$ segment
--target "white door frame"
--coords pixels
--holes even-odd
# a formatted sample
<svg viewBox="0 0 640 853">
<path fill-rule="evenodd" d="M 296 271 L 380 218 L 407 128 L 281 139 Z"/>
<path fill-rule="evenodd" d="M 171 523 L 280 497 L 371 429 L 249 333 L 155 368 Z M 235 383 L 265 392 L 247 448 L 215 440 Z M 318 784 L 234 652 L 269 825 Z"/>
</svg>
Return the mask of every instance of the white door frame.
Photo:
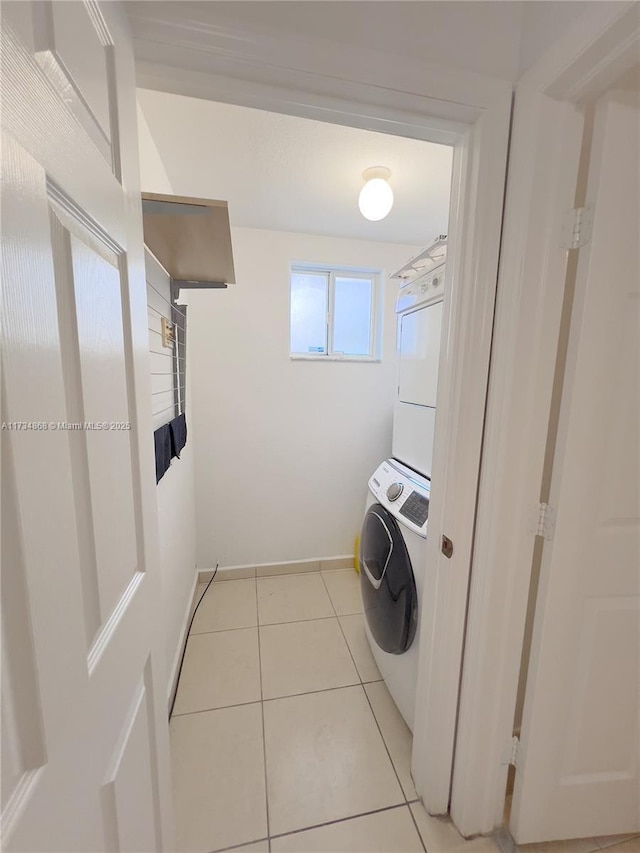
<svg viewBox="0 0 640 853">
<path fill-rule="evenodd" d="M 517 87 L 485 438 L 480 485 L 451 805 L 452 818 L 463 835 L 488 832 L 502 822 L 531 569 L 536 538 L 534 532 L 541 487 L 568 254 L 561 246 L 563 215 L 573 207 L 584 122 L 580 105 L 606 89 L 619 75 L 638 62 L 640 46 L 640 7 L 637 3 L 595 8 L 524 77 Z"/>
<path fill-rule="evenodd" d="M 381 69 L 378 53 L 357 49 L 341 53 L 331 77 L 327 72 L 327 45 L 295 37 L 285 47 L 277 37 L 234 31 L 223 24 L 209 29 L 178 20 L 168 21 L 172 10 L 165 9 L 162 19 L 133 21 L 139 86 L 353 126 L 455 146 L 447 278 L 434 457 L 434 486 L 431 499 L 427 563 L 437 577 L 436 599 L 421 609 L 425 627 L 433 619 L 433 630 L 421 630 L 421 660 L 414 733 L 413 774 L 418 791 L 430 813 L 445 813 L 448 809 L 479 467 L 492 332 L 512 94 L 510 83 L 399 59 Z M 439 545 L 443 532 L 455 541 L 453 559 L 443 558 Z"/>
</svg>

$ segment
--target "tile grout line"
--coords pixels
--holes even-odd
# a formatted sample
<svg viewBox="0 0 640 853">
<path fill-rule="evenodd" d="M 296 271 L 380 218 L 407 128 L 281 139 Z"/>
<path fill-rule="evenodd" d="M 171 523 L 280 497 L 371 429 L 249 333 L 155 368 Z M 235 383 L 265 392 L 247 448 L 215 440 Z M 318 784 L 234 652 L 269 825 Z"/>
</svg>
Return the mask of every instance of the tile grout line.
<svg viewBox="0 0 640 853">
<path fill-rule="evenodd" d="M 427 853 L 426 845 L 419 828 L 412 808 L 410 804 L 421 803 L 421 799 L 417 799 L 407 803 L 407 807 L 412 821 L 417 833 L 423 849 L 425 853 Z"/>
<path fill-rule="evenodd" d="M 426 846 L 418 827 L 415 817 L 411 808 L 410 808 L 408 799 L 389 749 L 380 725 L 365 687 L 365 682 L 363 682 L 358 669 L 345 634 L 341 621 L 336 612 L 339 626 L 360 680 L 365 699 L 368 704 L 377 727 L 404 799 L 405 803 L 423 849 L 424 853 L 427 853 Z M 325 582 L 325 586 L 333 607 L 333 602 Z"/>
<path fill-rule="evenodd" d="M 183 712 L 172 715 L 172 719 L 185 716 L 189 716 L 206 713 L 211 713 L 222 710 L 229 710 L 233 708 L 245 707 L 251 705 L 258 704 L 262 701 L 258 699 L 250 701 L 215 707 Z"/>
<path fill-rule="evenodd" d="M 288 699 L 294 699 L 298 697 L 317 694 L 361 686 L 361 682 L 352 682 L 354 683 L 338 685 L 333 687 L 323 688 L 313 690 L 309 690 L 299 693 L 288 694 L 281 696 L 276 696 L 264 698 L 262 701 L 265 703 Z"/>
<path fill-rule="evenodd" d="M 210 634 L 226 633 L 227 632 L 247 630 L 254 629 L 258 627 L 255 623 L 254 625 L 243 625 L 224 628 L 213 629 L 209 630 L 191 632 L 190 636 L 200 636 Z"/>
<path fill-rule="evenodd" d="M 255 585 L 256 617 L 257 627 L 256 625 L 258 644 L 259 672 L 260 676 L 260 706 L 262 727 L 263 747 L 263 759 L 264 773 L 265 795 L 267 843 L 269 853 L 271 849 L 270 822 L 269 811 L 266 746 L 266 737 L 264 707 L 264 699 L 262 669 L 261 653 L 260 628 L 258 590 L 257 576 L 254 581 Z"/>
<path fill-rule="evenodd" d="M 306 619 L 267 623 L 257 623 L 252 625 L 231 627 L 229 628 L 222 628 L 196 632 L 191 632 L 191 634 L 196 635 L 215 633 L 222 633 L 229 631 L 245 630 L 253 628 L 272 627 L 283 625 L 287 625 L 300 624 L 315 621 L 324 621 L 329 619 L 340 618 L 336 616 L 332 615 L 323 617 L 313 617 Z M 350 615 L 359 615 L 357 614 L 347 614 Z"/>
<path fill-rule="evenodd" d="M 253 841 L 247 841 L 224 848 L 218 848 L 210 853 L 223 853 L 241 848 L 251 844 L 256 844 L 267 840 L 269 853 L 271 852 L 271 838 L 281 838 L 311 830 L 401 808 L 407 807 L 425 853 L 426 849 L 409 804 L 421 801 L 418 799 L 408 800 L 386 743 L 376 716 L 364 686 L 368 683 L 376 683 L 380 680 L 364 682 L 359 672 L 334 604 L 322 574 L 320 571 L 324 587 L 335 615 L 316 619 L 298 620 L 294 623 L 271 623 L 265 627 L 260 624 L 259 615 L 257 578 L 245 580 L 254 580 L 255 586 L 257 624 L 248 628 L 256 628 L 258 636 L 258 648 L 260 683 L 260 699 L 262 724 L 267 832 L 267 836 Z M 270 827 L 268 795 L 266 748 L 266 735 L 264 713 L 264 702 L 344 689 L 358 686 L 362 687 L 399 785 L 405 802 L 399 803 L 334 820 L 308 826 L 271 836 Z M 261 657 L 260 628 L 281 624 L 296 624 L 302 622 L 326 620 L 336 618 L 359 680 L 357 683 L 301 693 L 265 699 L 263 691 Z M 258 703 L 254 701 L 216 708 L 187 712 L 173 716 L 185 716 Z M 220 633 L 226 630 L 247 630 L 240 628 L 200 633 Z M 358 614 L 344 614 L 345 616 Z"/>
<path fill-rule="evenodd" d="M 247 581 L 265 579 L 276 577 L 281 577 L 305 575 L 314 575 L 322 573 L 326 573 L 345 572 L 355 570 L 354 565 L 340 568 L 325 568 L 311 569 L 299 571 L 286 571 L 260 575 L 256 574 L 250 576 L 238 577 L 228 569 L 221 569 L 220 572 L 225 572 L 216 578 L 215 582 L 218 583 L 248 580 Z M 208 580 L 198 580 L 199 585 L 208 583 Z"/>
<path fill-rule="evenodd" d="M 412 821 L 423 849 L 424 853 L 427 853 L 427 851 L 425 843 L 410 805 L 410 803 L 420 802 L 420 799 L 410 801 L 407 796 L 406 792 L 400 778 L 386 741 L 369 696 L 363 682 L 362 687 L 367 702 L 370 708 L 392 766 L 409 812 L 410 817 Z M 412 776 L 411 780 L 413 784 Z"/>
<path fill-rule="evenodd" d="M 360 685 L 363 691 L 365 699 L 371 711 L 374 720 L 398 783 L 401 792 L 415 825 L 415 820 L 408 805 L 408 800 L 389 750 L 385 739 L 370 701 L 355 660 L 344 631 L 343 627 L 332 600 L 329 590 L 323 576 L 323 583 L 337 618 L 339 627 L 353 663 L 355 669 L 360 681 Z M 426 849 L 420 833 L 418 832 L 419 837 L 425 853 Z"/>
<path fill-rule="evenodd" d="M 343 627 L 332 599 L 327 585 L 323 576 L 322 578 L 324 587 L 331 604 L 332 608 L 334 611 L 338 626 L 352 661 L 354 668 L 361 687 L 364 683 L 346 636 Z M 355 614 L 346 614 L 349 615 L 357 615 Z"/>
<path fill-rule="evenodd" d="M 265 841 L 269 841 L 268 837 L 264 837 L 257 839 L 246 842 L 242 842 L 238 844 L 223 848 L 216 848 L 206 852 L 209 853 L 227 853 L 227 851 L 233 851 L 241 849 L 247 846 L 258 844 Z"/>
<path fill-rule="evenodd" d="M 272 627 L 282 625 L 299 624 L 314 621 L 321 621 L 335 618 L 337 619 L 342 618 L 336 614 L 334 609 L 334 613 L 328 616 L 317 616 L 304 619 L 287 620 L 283 621 L 261 623 L 259 627 Z M 359 615 L 361 614 L 344 614 L 346 616 Z"/>
<path fill-rule="evenodd" d="M 270 824 L 267 769 L 266 740 L 265 714 L 264 711 L 264 697 L 260 635 L 261 631 L 260 606 L 258 587 L 258 577 L 257 572 L 254 580 L 255 586 L 256 612 L 256 626 L 258 638 L 259 667 L 260 677 L 260 701 L 262 725 L 264 778 L 265 790 L 266 824 L 267 836 L 267 847 L 268 853 L 271 853 L 271 845 Z"/>
<path fill-rule="evenodd" d="M 289 694 L 261 699 L 257 699 L 243 702 L 192 711 L 183 712 L 178 714 L 173 713 L 172 717 L 176 717 L 189 716 L 195 714 L 214 712 L 220 710 L 227 710 L 231 708 L 241 707 L 254 704 L 272 702 L 304 696 L 345 689 L 378 683 L 384 679 L 378 679 L 374 681 L 359 682 L 314 690 L 305 691 L 300 693 Z"/>
<path fill-rule="evenodd" d="M 356 814 L 321 823 L 302 827 L 288 832 L 275 834 L 272 838 L 279 839 L 288 837 L 321 828 L 351 821 L 377 814 L 404 808 L 422 802 L 418 797 L 406 802 Z M 223 848 L 217 848 L 207 853 L 225 853 L 270 840 L 266 837 L 261 838 Z M 598 850 L 606 850 L 637 838 L 639 834 L 633 834 L 629 837 L 603 847 L 598 846 L 589 853 L 594 853 Z M 490 836 L 477 836 L 477 838 L 490 838 Z M 412 814 L 410 807 L 408 811 Z"/>
<path fill-rule="evenodd" d="M 282 833 L 278 833 L 272 836 L 273 839 L 279 839 L 325 827 L 347 822 L 361 818 L 394 810 L 405 808 L 412 804 L 420 802 L 418 798 L 405 803 L 400 803 L 371 810 L 328 821 L 322 823 L 309 825 Z M 243 842 L 239 844 L 223 848 L 219 848 L 209 851 L 209 853 L 226 853 L 250 845 L 259 843 L 270 839 L 266 838 L 261 838 L 253 841 Z"/>
<path fill-rule="evenodd" d="M 323 585 L 329 599 L 334 615 L 286 622 L 277 622 L 261 625 L 259 620 L 258 589 L 257 577 L 240 579 L 254 582 L 256 605 L 256 624 L 242 627 L 230 628 L 199 632 L 190 631 L 187 638 L 204 634 L 257 629 L 260 685 L 260 699 L 236 704 L 174 714 L 171 717 L 188 716 L 260 703 L 262 724 L 267 836 L 251 841 L 244 841 L 231 846 L 210 851 L 210 853 L 224 853 L 266 841 L 270 852 L 272 839 L 279 839 L 389 811 L 407 808 L 423 849 L 426 853 L 426 847 L 411 806 L 421 802 L 420 798 L 408 799 L 368 694 L 364 686 L 384 679 L 363 682 L 340 619 L 360 613 L 338 615 L 324 577 L 324 572 L 319 570 Z M 404 799 L 404 803 L 398 803 L 372 810 L 291 830 L 287 832 L 271 835 L 270 826 L 267 779 L 266 738 L 264 707 L 265 702 L 294 698 L 300 696 L 346 689 L 361 686 L 381 737 Z M 263 689 L 261 659 L 260 628 L 325 620 L 336 618 L 360 683 L 344 685 L 265 699 Z M 588 853 L 602 853 L 640 837 L 636 832 L 625 837 L 602 846 L 595 837 L 591 839 L 596 846 Z M 294 573 L 264 577 L 283 577 L 298 574 L 306 575 L 315 573 Z M 338 572 L 345 572 L 351 569 L 336 569 L 325 571 Z"/>
<path fill-rule="evenodd" d="M 382 740 L 389 759 L 404 799 L 406 805 L 410 804 L 401 781 L 397 770 L 386 741 L 372 704 L 363 683 L 362 687 L 367 703 L 370 709 Z"/>
<path fill-rule="evenodd" d="M 357 819 L 398 809 L 409 808 L 406 802 L 391 805 L 351 815 L 341 818 L 307 826 L 274 835 L 272 839 L 278 839 L 325 827 L 348 822 Z M 214 851 L 214 853 L 222 853 L 222 851 Z"/>
<path fill-rule="evenodd" d="M 326 584 L 323 577 L 323 584 L 338 623 L 339 628 L 345 643 L 361 685 L 364 684 L 349 644 L 341 622 Z M 349 615 L 359 615 L 357 614 L 346 614 Z"/>
</svg>

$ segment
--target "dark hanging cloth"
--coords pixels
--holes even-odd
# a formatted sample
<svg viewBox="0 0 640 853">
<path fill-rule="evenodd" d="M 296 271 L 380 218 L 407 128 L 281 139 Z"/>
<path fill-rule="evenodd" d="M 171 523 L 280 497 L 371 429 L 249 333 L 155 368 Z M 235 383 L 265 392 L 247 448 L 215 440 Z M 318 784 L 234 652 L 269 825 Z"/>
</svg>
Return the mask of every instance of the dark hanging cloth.
<svg viewBox="0 0 640 853">
<path fill-rule="evenodd" d="M 172 456 L 172 441 L 170 425 L 166 424 L 155 430 L 154 434 L 156 473 L 156 482 L 159 482 L 169 467 Z"/>
<path fill-rule="evenodd" d="M 172 455 L 180 459 L 180 453 L 186 444 L 187 434 L 187 430 L 185 414 L 183 413 L 172 420 L 169 425 L 171 431 Z"/>
</svg>

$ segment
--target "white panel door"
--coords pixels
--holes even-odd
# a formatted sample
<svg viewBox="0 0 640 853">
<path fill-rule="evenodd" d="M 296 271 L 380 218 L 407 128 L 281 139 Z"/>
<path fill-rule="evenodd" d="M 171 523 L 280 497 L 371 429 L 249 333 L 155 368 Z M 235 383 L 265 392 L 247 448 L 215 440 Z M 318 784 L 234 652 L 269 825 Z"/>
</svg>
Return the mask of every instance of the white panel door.
<svg viewBox="0 0 640 853">
<path fill-rule="evenodd" d="M 443 307 L 443 301 L 405 315 L 401 318 L 400 341 L 400 357 L 399 398 L 400 402 L 436 408 L 436 402 Z"/>
<path fill-rule="evenodd" d="M 640 787 L 638 767 L 640 697 L 640 255 L 638 251 L 640 179 L 640 118 L 638 90 L 609 92 L 597 105 L 586 196 L 594 215 L 592 241 L 580 250 L 550 502 L 558 510 L 554 539 L 545 541 L 510 828 L 518 843 L 640 831 Z"/>
<path fill-rule="evenodd" d="M 78 2 L 6 3 L 2 18 L 2 532 L 2 824 L 4 851 L 131 851 L 173 850 L 165 674 L 159 610 L 158 548 L 147 342 L 146 296 L 137 156 L 134 65 L 126 21 L 118 3 Z"/>
</svg>

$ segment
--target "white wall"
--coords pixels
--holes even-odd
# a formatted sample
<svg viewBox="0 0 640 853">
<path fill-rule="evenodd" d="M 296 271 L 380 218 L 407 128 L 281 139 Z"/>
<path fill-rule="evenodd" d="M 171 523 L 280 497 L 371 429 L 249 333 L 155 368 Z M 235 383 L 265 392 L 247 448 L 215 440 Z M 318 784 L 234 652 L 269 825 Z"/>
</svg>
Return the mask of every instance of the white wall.
<svg viewBox="0 0 640 853">
<path fill-rule="evenodd" d="M 163 621 L 165 629 L 167 661 L 169 676 L 168 692 L 172 686 L 178 655 L 183 637 L 186 619 L 191 603 L 195 580 L 196 550 L 195 508 L 194 501 L 194 447 L 193 436 L 189 433 L 187 443 L 179 459 L 174 459 L 156 489 L 158 512 L 162 581 Z M 191 427 L 189 414 L 187 412 L 187 428 Z"/>
<path fill-rule="evenodd" d="M 368 478 L 378 463 L 390 454 L 393 398 L 397 375 L 394 307 L 397 283 L 384 280 L 383 357 L 381 363 L 356 363 L 293 361 L 289 358 L 289 268 L 292 261 L 375 267 L 390 273 L 416 252 L 418 247 L 234 227 L 232 235 L 237 282 L 226 290 L 189 292 L 188 358 L 191 366 L 192 434 L 195 464 L 197 536 L 197 564 L 201 568 L 283 561 L 350 554 L 361 524 Z"/>
<path fill-rule="evenodd" d="M 536 0 L 524 3 L 520 46 L 519 77 L 541 59 L 550 48 L 581 21 L 593 15 L 599 15 L 602 6 L 610 7 L 613 3 L 622 10 L 626 4 L 617 0 Z"/>
<path fill-rule="evenodd" d="M 165 632 L 167 663 L 169 675 L 168 693 L 171 688 L 195 581 L 196 544 L 194 491 L 194 444 L 191 428 L 189 366 L 187 362 L 187 418 L 188 440 L 179 460 L 174 458 L 169 469 L 156 487 L 161 563 L 162 605 L 162 616 Z M 172 194 L 173 190 L 161 157 L 151 135 L 142 110 L 138 103 L 138 131 L 142 191 Z"/>
<path fill-rule="evenodd" d="M 173 194 L 173 188 L 157 146 L 151 132 L 148 122 L 141 106 L 139 97 L 137 97 L 138 143 L 142 192 Z"/>
</svg>

